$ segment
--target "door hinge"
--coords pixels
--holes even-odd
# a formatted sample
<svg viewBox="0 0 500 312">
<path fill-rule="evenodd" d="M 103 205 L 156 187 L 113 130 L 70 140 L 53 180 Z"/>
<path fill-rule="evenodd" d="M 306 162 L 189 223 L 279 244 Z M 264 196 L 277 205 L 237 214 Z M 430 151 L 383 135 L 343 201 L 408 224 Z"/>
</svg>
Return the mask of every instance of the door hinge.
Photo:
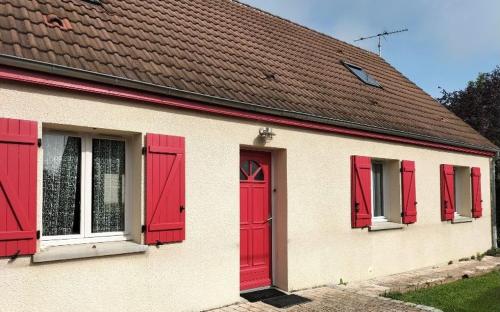
<svg viewBox="0 0 500 312">
<path fill-rule="evenodd" d="M 146 227 L 147 226 L 143 225 L 141 227 L 141 232 L 144 233 L 145 233 L 146 229 Z"/>
<path fill-rule="evenodd" d="M 41 233 L 40 230 L 37 230 L 36 233 L 36 238 L 38 241 L 41 237 Z"/>
<path fill-rule="evenodd" d="M 37 143 L 38 147 L 41 148 L 42 146 L 42 139 L 40 138 L 38 138 Z"/>
</svg>

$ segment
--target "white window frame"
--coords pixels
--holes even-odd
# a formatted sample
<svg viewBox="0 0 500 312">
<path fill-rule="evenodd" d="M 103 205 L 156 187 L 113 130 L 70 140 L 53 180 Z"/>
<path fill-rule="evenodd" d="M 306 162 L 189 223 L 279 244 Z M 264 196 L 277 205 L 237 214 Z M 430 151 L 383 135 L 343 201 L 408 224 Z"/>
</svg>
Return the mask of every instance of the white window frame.
<svg viewBox="0 0 500 312">
<path fill-rule="evenodd" d="M 372 214 L 372 222 L 388 222 L 387 216 L 388 212 L 386 208 L 387 194 L 386 195 L 387 189 L 387 181 L 386 166 L 383 160 L 376 159 L 372 159 L 371 179 L 370 184 L 371 182 L 371 187 L 372 193 L 371 191 Z M 375 198 L 373 180 L 373 164 L 380 164 L 382 168 L 382 188 L 383 216 L 375 216 Z"/>
<path fill-rule="evenodd" d="M 80 234 L 68 235 L 44 236 L 42 227 L 41 234 L 41 243 L 43 247 L 48 246 L 53 246 L 75 244 L 91 243 L 132 240 L 130 232 L 132 219 L 130 205 L 131 201 L 130 178 L 132 170 L 130 161 L 131 157 L 130 152 L 130 144 L 126 138 L 119 136 L 114 136 L 86 133 L 80 133 L 50 130 L 46 130 L 42 134 L 48 134 L 63 135 L 81 138 L 81 153 L 80 194 Z M 125 177 L 124 181 L 125 197 L 125 210 L 124 231 L 99 233 L 92 233 L 92 139 L 105 139 L 125 142 Z M 42 180 L 42 195 L 43 193 L 43 178 Z"/>
<path fill-rule="evenodd" d="M 455 209 L 454 214 L 454 219 L 459 218 L 468 218 L 472 217 L 471 215 L 461 214 L 460 211 L 466 211 L 468 212 L 472 210 L 472 199 L 463 202 L 462 197 L 458 196 L 457 187 L 457 181 L 461 180 L 462 176 L 457 174 L 458 171 L 465 171 L 466 177 L 469 177 L 470 175 L 471 168 L 466 166 L 453 166 L 454 172 L 454 199 L 455 203 L 454 208 Z M 465 183 L 460 182 L 460 190 L 467 192 L 471 189 L 471 183 L 470 178 L 466 178 Z M 468 206 L 465 209 L 464 206 Z"/>
</svg>

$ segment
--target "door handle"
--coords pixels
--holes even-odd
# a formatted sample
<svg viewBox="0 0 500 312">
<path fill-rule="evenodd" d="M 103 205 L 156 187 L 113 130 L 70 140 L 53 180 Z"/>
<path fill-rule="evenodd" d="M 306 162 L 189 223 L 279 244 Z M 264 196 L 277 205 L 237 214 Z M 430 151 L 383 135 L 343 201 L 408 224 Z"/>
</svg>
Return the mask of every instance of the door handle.
<svg viewBox="0 0 500 312">
<path fill-rule="evenodd" d="M 255 223 L 257 224 L 261 224 L 261 225 L 269 223 L 271 220 L 272 222 L 272 219 L 274 218 L 270 217 L 268 219 L 262 222 Z"/>
</svg>

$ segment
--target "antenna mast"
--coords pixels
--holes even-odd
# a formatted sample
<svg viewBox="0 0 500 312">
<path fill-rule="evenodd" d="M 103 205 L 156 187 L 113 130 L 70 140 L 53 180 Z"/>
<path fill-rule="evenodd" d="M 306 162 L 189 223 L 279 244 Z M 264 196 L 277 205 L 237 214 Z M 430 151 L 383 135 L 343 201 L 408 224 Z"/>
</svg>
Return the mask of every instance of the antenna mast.
<svg viewBox="0 0 500 312">
<path fill-rule="evenodd" d="M 405 29 L 398 30 L 389 32 L 387 31 L 374 35 L 366 37 L 362 37 L 356 40 L 354 40 L 354 42 L 361 41 L 374 38 L 378 38 L 378 53 L 380 57 L 382 54 L 382 49 L 381 38 L 384 38 L 384 40 L 386 36 L 394 34 L 408 31 L 409 30 L 405 28 Z"/>
</svg>

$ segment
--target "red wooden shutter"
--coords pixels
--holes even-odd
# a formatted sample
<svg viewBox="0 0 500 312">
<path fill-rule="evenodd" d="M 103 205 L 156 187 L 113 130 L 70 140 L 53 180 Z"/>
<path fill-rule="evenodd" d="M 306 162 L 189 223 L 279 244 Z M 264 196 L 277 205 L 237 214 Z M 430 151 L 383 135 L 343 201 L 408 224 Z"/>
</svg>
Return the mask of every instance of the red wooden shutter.
<svg viewBox="0 0 500 312">
<path fill-rule="evenodd" d="M 455 203 L 454 180 L 454 167 L 451 165 L 446 165 L 442 164 L 441 167 L 441 209 L 442 221 L 448 221 L 453 220 L 454 215 L 455 211 Z"/>
<path fill-rule="evenodd" d="M 351 216 L 352 228 L 361 228 L 370 226 L 372 217 L 371 208 L 371 160 L 369 157 L 357 156 L 351 156 L 351 198 L 352 202 L 351 204 L 352 208 Z"/>
<path fill-rule="evenodd" d="M 145 240 L 146 244 L 157 244 L 184 241 L 185 237 L 185 212 L 184 208 L 185 202 L 185 142 L 183 137 L 154 134 L 147 134 L 146 139 L 147 148 L 146 159 L 146 225 Z"/>
<path fill-rule="evenodd" d="M 416 222 L 417 218 L 417 209 L 415 177 L 415 165 L 414 161 L 403 160 L 401 163 L 401 172 L 402 194 L 402 222 L 405 224 L 411 224 Z"/>
<path fill-rule="evenodd" d="M 471 168 L 471 177 L 472 199 L 472 217 L 474 218 L 478 218 L 482 217 L 482 208 L 481 185 L 481 175 L 480 168 L 476 167 L 472 167 L 474 168 Z"/>
<path fill-rule="evenodd" d="M 36 201 L 37 179 L 37 150 L 38 130 L 36 122 L 12 119 L 0 118 L 0 257 L 8 257 L 18 255 L 30 255 L 35 253 L 36 249 Z"/>
</svg>

